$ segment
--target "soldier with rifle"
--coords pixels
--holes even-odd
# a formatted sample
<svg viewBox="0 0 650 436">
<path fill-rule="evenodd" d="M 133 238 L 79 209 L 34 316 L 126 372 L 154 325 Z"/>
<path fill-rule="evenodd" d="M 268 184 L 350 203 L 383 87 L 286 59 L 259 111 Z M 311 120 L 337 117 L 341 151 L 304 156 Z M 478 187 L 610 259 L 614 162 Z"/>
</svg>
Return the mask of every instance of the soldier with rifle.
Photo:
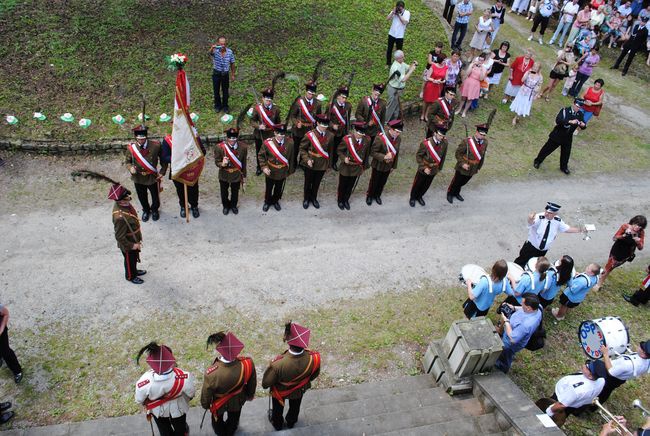
<svg viewBox="0 0 650 436">
<path fill-rule="evenodd" d="M 338 154 L 341 161 L 339 172 L 339 180 L 337 196 L 337 201 L 339 209 L 344 210 L 350 210 L 349 199 L 365 168 L 370 149 L 370 140 L 366 132 L 366 123 L 361 121 L 356 121 L 352 123 L 353 133 L 345 136 L 341 142 L 338 149 Z"/>
<path fill-rule="evenodd" d="M 272 137 L 275 126 L 281 123 L 280 109 L 273 102 L 275 91 L 275 86 L 278 80 L 285 77 L 285 72 L 280 72 L 274 76 L 272 83 L 270 88 L 265 88 L 262 92 L 262 102 L 257 101 L 253 108 L 253 114 L 251 119 L 254 129 L 253 134 L 255 142 L 256 156 L 257 165 L 255 174 L 259 177 L 262 173 L 258 157 L 263 141 Z"/>
<path fill-rule="evenodd" d="M 435 131 L 432 136 L 428 137 L 420 144 L 416 153 L 416 160 L 418 167 L 412 186 L 409 202 L 410 207 L 415 207 L 416 200 L 422 206 L 426 205 L 423 197 L 429 188 L 435 176 L 442 170 L 446 156 L 448 144 L 445 135 L 447 131 L 445 124 L 440 124 L 435 127 Z"/>
<path fill-rule="evenodd" d="M 351 104 L 347 101 L 349 96 L 349 86 L 342 86 L 337 89 L 330 105 L 329 114 L 330 121 L 329 130 L 334 135 L 329 149 L 331 168 L 338 172 L 338 155 L 337 150 L 344 136 L 348 134 L 350 122 L 351 110 Z"/>
<path fill-rule="evenodd" d="M 379 96 L 384 92 L 385 85 L 380 83 L 373 85 L 373 89 L 370 95 L 362 98 L 358 104 L 355 113 L 355 117 L 356 121 L 364 122 L 367 126 L 365 133 L 368 137 L 370 145 L 373 144 L 376 136 L 379 132 L 385 121 L 387 102 Z"/>
<path fill-rule="evenodd" d="M 295 167 L 291 158 L 293 155 L 294 144 L 292 140 L 286 137 L 287 129 L 285 124 L 277 124 L 274 130 L 274 137 L 264 141 L 258 156 L 261 168 L 266 177 L 266 185 L 264 202 L 262 210 L 266 213 L 272 204 L 277 211 L 281 211 L 281 206 L 279 202 L 282 196 L 287 177 L 295 171 Z"/>
<path fill-rule="evenodd" d="M 307 209 L 310 203 L 318 210 L 320 206 L 317 197 L 321 181 L 326 171 L 329 167 L 330 155 L 330 145 L 333 140 L 334 134 L 328 130 L 329 120 L 327 114 L 319 114 L 315 116 L 316 120 L 316 127 L 308 132 L 304 137 L 300 145 L 300 163 L 304 168 L 304 187 L 303 208 Z"/>
</svg>

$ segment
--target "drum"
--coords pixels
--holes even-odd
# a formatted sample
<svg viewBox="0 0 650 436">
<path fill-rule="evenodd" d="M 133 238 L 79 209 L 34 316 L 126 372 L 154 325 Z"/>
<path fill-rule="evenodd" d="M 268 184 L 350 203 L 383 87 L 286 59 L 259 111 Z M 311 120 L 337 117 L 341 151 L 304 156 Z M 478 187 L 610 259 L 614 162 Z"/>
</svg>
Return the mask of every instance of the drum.
<svg viewBox="0 0 650 436">
<path fill-rule="evenodd" d="M 515 282 L 519 281 L 524 272 L 523 268 L 517 264 L 512 262 L 507 262 L 508 270 L 508 274 L 513 278 Z"/>
<path fill-rule="evenodd" d="M 481 267 L 477 265 L 473 264 L 467 264 L 462 267 L 460 273 L 458 277 L 461 284 L 466 285 L 466 279 L 472 280 L 470 281 L 475 284 L 479 281 L 482 276 L 489 276 L 485 270 Z"/>
<path fill-rule="evenodd" d="M 601 345 L 607 346 L 609 356 L 626 353 L 629 345 L 629 334 L 627 328 L 619 317 L 605 317 L 597 319 L 584 321 L 580 324 L 578 332 L 579 336 L 579 340 L 584 351 L 590 358 L 599 358 L 603 356 L 600 350 Z"/>
<path fill-rule="evenodd" d="M 536 270 L 536 266 L 538 257 L 534 257 L 530 259 L 529 260 L 525 267 L 525 271 L 532 272 L 533 274 Z"/>
</svg>

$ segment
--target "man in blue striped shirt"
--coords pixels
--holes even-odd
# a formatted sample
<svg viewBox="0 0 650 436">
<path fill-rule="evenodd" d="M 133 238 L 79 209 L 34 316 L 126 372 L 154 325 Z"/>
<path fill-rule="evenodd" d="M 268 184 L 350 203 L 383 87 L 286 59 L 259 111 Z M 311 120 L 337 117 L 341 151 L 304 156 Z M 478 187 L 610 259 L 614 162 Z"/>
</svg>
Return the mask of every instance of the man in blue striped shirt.
<svg viewBox="0 0 650 436">
<path fill-rule="evenodd" d="M 227 39 L 222 36 L 218 38 L 217 43 L 212 45 L 209 53 L 213 60 L 213 72 L 212 76 L 214 96 L 214 108 L 216 112 L 224 111 L 225 113 L 229 113 L 228 99 L 229 95 L 229 80 L 235 81 L 235 57 L 233 51 L 227 47 Z M 220 95 L 221 90 L 222 96 Z"/>
<path fill-rule="evenodd" d="M 454 27 L 451 40 L 451 48 L 459 50 L 461 49 L 461 45 L 467 31 L 469 21 L 473 11 L 473 6 L 470 0 L 464 0 L 457 4 L 457 16 Z"/>
</svg>

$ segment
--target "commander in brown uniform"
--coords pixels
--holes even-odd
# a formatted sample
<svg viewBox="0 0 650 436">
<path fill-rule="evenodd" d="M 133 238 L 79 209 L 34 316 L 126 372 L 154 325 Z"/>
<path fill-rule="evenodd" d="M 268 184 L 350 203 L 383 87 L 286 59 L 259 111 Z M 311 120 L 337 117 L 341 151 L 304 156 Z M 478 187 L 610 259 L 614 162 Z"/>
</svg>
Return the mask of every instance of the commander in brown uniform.
<svg viewBox="0 0 650 436">
<path fill-rule="evenodd" d="M 141 124 L 133 129 L 136 141 L 127 145 L 127 151 L 125 155 L 125 163 L 128 169 L 131 174 L 131 178 L 134 183 L 136 192 L 143 209 L 142 220 L 144 222 L 148 221 L 150 216 L 156 222 L 159 218 L 160 201 L 159 197 L 160 187 L 160 182 L 167 168 L 167 164 L 162 163 L 160 173 L 157 168 L 161 153 L 161 142 L 147 139 L 147 128 Z M 151 203 L 150 205 L 147 190 L 151 193 Z"/>
<path fill-rule="evenodd" d="M 345 136 L 341 142 L 338 149 L 338 154 L 341 161 L 339 172 L 339 180 L 337 196 L 337 200 L 339 209 L 343 209 L 350 210 L 349 200 L 355 186 L 367 165 L 366 164 L 370 149 L 370 140 L 366 133 L 366 125 L 364 122 L 356 121 L 352 123 L 353 133 Z"/>
<path fill-rule="evenodd" d="M 258 156 L 262 170 L 266 177 L 266 183 L 265 196 L 263 208 L 265 213 L 272 204 L 277 211 L 281 211 L 281 206 L 279 202 L 282 196 L 285 182 L 288 176 L 294 172 L 295 168 L 292 160 L 294 145 L 291 139 L 286 137 L 287 130 L 285 124 L 278 124 L 274 130 L 274 137 L 269 139 L 265 140 Z"/>
<path fill-rule="evenodd" d="M 317 197 L 321 181 L 328 167 L 331 158 L 330 151 L 330 144 L 333 142 L 334 134 L 328 130 L 329 120 L 327 114 L 319 114 L 315 116 L 317 123 L 315 128 L 311 130 L 304 136 L 300 145 L 300 163 L 305 169 L 303 209 L 308 209 L 310 201 L 317 210 L 320 206 Z"/>
<path fill-rule="evenodd" d="M 297 98 L 294 102 L 291 107 L 289 116 L 292 123 L 291 129 L 293 142 L 295 145 L 292 156 L 292 164 L 294 168 L 297 167 L 298 151 L 298 147 L 307 131 L 311 130 L 316 125 L 315 115 L 321 113 L 321 103 L 315 97 L 317 90 L 317 83 L 311 80 L 305 84 L 305 95 Z"/>
<path fill-rule="evenodd" d="M 487 124 L 476 125 L 476 133 L 472 136 L 462 140 L 457 149 L 455 155 L 457 162 L 455 169 L 455 174 L 448 188 L 447 195 L 447 201 L 452 204 L 454 197 L 460 201 L 464 201 L 464 199 L 460 194 L 461 189 L 483 166 L 488 143 L 486 137 L 488 130 Z"/>
<path fill-rule="evenodd" d="M 372 159 L 371 164 L 372 170 L 366 197 L 366 204 L 370 206 L 374 199 L 378 205 L 382 204 L 381 195 L 389 175 L 397 166 L 400 144 L 401 140 L 400 135 L 403 129 L 403 122 L 398 119 L 387 122 L 387 133 L 379 133 L 377 139 L 372 146 L 370 152 Z"/>
<path fill-rule="evenodd" d="M 261 148 L 264 140 L 268 139 L 273 137 L 273 132 L 276 125 L 281 123 L 281 119 L 280 110 L 277 106 L 273 104 L 274 90 L 270 87 L 262 90 L 262 104 L 256 104 L 253 108 L 253 114 L 251 120 L 254 128 L 253 133 L 255 142 L 257 166 L 256 169 L 256 175 L 259 176 L 262 172 L 258 157 Z"/>
<path fill-rule="evenodd" d="M 215 151 L 215 164 L 219 169 L 219 179 L 223 212 L 224 215 L 228 215 L 229 210 L 238 215 L 238 203 L 239 189 L 245 182 L 247 171 L 246 169 L 248 145 L 238 140 L 239 134 L 239 130 L 235 128 L 225 130 L 226 140 L 217 145 Z"/>
<path fill-rule="evenodd" d="M 289 349 L 276 357 L 270 364 L 264 373 L 262 383 L 264 389 L 270 388 L 270 393 L 272 397 L 272 412 L 270 418 L 271 423 L 276 430 L 282 430 L 285 423 L 284 412 L 285 401 L 289 400 L 289 409 L 286 416 L 286 424 L 287 428 L 293 428 L 298 419 L 301 404 L 304 393 L 311 387 L 311 381 L 317 378 L 320 372 L 321 358 L 318 352 L 307 349 L 310 338 L 310 330 L 296 323 L 290 322 L 285 325 L 284 341 L 289 345 Z"/>
<path fill-rule="evenodd" d="M 355 113 L 355 117 L 356 121 L 361 121 L 367 124 L 366 132 L 371 146 L 373 144 L 376 136 L 380 131 L 379 124 L 383 125 L 385 121 L 387 104 L 385 100 L 380 97 L 385 88 L 385 84 L 374 84 L 370 96 L 366 96 L 361 99 L 358 104 Z"/>
<path fill-rule="evenodd" d="M 140 225 L 136 210 L 131 204 L 131 192 L 120 184 L 113 184 L 109 191 L 108 198 L 115 201 L 112 213 L 112 218 L 117 245 L 124 257 L 125 279 L 135 284 L 142 284 L 144 281 L 139 277 L 146 274 L 146 270 L 137 270 L 137 264 L 140 260 L 139 255 L 141 248 L 142 237 Z"/>
<path fill-rule="evenodd" d="M 201 392 L 201 404 L 204 409 L 210 410 L 212 425 L 215 434 L 229 436 L 235 434 L 239 423 L 242 408 L 246 401 L 252 401 L 254 397 L 257 383 L 256 372 L 253 360 L 249 357 L 237 357 L 245 345 L 232 333 L 219 332 L 208 336 L 207 345 L 216 345 L 216 351 L 220 354 L 206 370 Z"/>
<path fill-rule="evenodd" d="M 409 202 L 410 207 L 414 207 L 416 201 L 422 206 L 426 205 L 423 197 L 429 188 L 435 176 L 442 170 L 446 156 L 448 145 L 445 135 L 447 130 L 444 124 L 440 124 L 435 127 L 435 132 L 432 136 L 427 138 L 420 144 L 416 153 L 416 160 L 418 167 L 412 186 Z"/>
<path fill-rule="evenodd" d="M 334 135 L 333 139 L 330 144 L 329 155 L 330 153 L 330 163 L 333 170 L 338 171 L 338 155 L 337 150 L 344 136 L 348 134 L 352 107 L 348 101 L 349 93 L 349 88 L 346 86 L 342 86 L 337 89 L 329 111 L 329 116 L 330 120 L 329 129 Z"/>
<path fill-rule="evenodd" d="M 426 136 L 428 138 L 432 137 L 438 125 L 444 126 L 447 131 L 451 129 L 453 125 L 455 112 L 459 104 L 458 100 L 455 97 L 456 93 L 454 87 L 447 87 L 443 96 L 439 98 L 431 104 L 429 111 Z"/>
</svg>

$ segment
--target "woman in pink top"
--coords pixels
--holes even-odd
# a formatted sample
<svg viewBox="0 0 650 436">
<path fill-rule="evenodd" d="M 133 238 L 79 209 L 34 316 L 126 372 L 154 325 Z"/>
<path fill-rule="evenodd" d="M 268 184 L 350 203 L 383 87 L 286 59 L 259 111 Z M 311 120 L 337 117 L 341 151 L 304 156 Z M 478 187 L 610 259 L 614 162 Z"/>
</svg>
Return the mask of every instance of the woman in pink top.
<svg viewBox="0 0 650 436">
<path fill-rule="evenodd" d="M 466 76 L 461 89 L 461 93 L 463 100 L 462 104 L 456 112 L 458 115 L 462 110 L 462 118 L 466 117 L 466 113 L 471 105 L 472 101 L 478 99 L 480 95 L 481 83 L 485 78 L 487 74 L 487 71 L 483 65 L 485 61 L 486 55 L 481 53 L 476 60 L 469 65 L 465 72 Z"/>
<path fill-rule="evenodd" d="M 588 27 L 591 19 L 591 10 L 589 5 L 585 5 L 585 7 L 580 11 L 578 13 L 574 22 L 568 38 L 566 43 L 574 43 L 577 37 L 580 30 L 584 28 Z"/>
</svg>

